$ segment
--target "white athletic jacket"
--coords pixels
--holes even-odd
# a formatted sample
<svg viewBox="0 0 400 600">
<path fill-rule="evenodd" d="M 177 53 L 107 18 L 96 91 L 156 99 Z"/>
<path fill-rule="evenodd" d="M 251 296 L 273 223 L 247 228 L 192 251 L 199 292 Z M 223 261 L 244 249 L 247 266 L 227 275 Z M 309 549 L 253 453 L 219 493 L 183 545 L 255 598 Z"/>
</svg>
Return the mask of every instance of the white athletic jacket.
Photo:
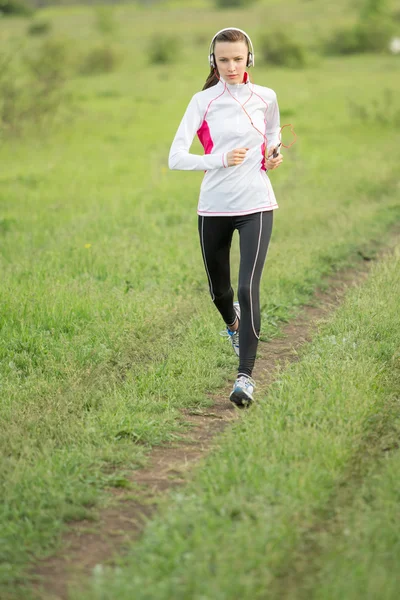
<svg viewBox="0 0 400 600">
<path fill-rule="evenodd" d="M 265 141 L 262 135 L 252 125 L 244 110 L 245 109 L 256 127 L 265 135 L 269 150 L 279 142 L 280 120 L 276 94 L 273 90 L 251 83 L 246 72 L 244 84 L 230 84 L 221 79 L 217 85 L 197 93 L 192 97 L 174 138 L 169 155 L 169 168 L 181 170 L 206 170 L 201 186 L 197 214 L 207 216 L 232 216 L 249 214 L 278 208 L 270 180 L 266 172 L 264 155 Z M 227 152 L 240 147 L 249 148 L 243 163 L 232 167 L 227 166 Z M 206 152 L 203 156 L 188 153 L 196 133 Z"/>
</svg>

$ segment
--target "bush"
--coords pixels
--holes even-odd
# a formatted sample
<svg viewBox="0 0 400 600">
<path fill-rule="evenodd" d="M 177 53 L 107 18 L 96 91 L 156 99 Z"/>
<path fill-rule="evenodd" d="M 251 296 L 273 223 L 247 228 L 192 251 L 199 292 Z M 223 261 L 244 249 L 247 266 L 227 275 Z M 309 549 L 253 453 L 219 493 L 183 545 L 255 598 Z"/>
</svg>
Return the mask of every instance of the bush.
<svg viewBox="0 0 400 600">
<path fill-rule="evenodd" d="M 85 75 L 93 75 L 112 72 L 118 65 L 120 58 L 114 49 L 109 44 L 105 43 L 93 48 L 83 59 L 78 69 L 80 74 Z"/>
<path fill-rule="evenodd" d="M 65 42 L 55 39 L 47 39 L 37 50 L 33 55 L 25 56 L 20 59 L 21 64 L 17 69 L 11 60 L 1 62 L 0 81 L 0 129 L 15 132 L 21 131 L 24 125 L 30 122 L 39 123 L 45 118 L 54 116 L 67 99 L 65 88 L 68 72 L 68 54 Z"/>
<path fill-rule="evenodd" d="M 381 52 L 388 51 L 390 42 L 395 28 L 392 16 L 389 9 L 387 0 L 365 0 L 360 10 L 358 22 L 353 27 L 336 31 L 327 43 L 326 48 L 327 52 L 333 54 L 348 54 L 368 52 Z"/>
<path fill-rule="evenodd" d="M 100 6 L 96 8 L 96 28 L 101 35 L 105 37 L 111 37 L 115 35 L 117 31 L 117 24 L 115 20 L 113 8 L 106 6 Z"/>
<path fill-rule="evenodd" d="M 51 38 L 44 41 L 35 53 L 26 57 L 26 64 L 37 82 L 55 87 L 66 80 L 69 60 L 68 49 L 65 41 L 57 38 Z"/>
<path fill-rule="evenodd" d="M 60 106 L 66 99 L 65 85 L 68 78 L 69 64 L 69 55 L 68 48 L 65 41 L 55 38 L 51 38 L 44 41 L 35 54 L 26 58 L 26 64 L 31 77 L 29 117 L 33 120 L 39 122 L 46 116 L 50 116 L 55 114 Z"/>
<path fill-rule="evenodd" d="M 393 33 L 393 26 L 391 22 L 385 18 L 377 17 L 372 17 L 359 22 L 356 28 L 356 30 L 359 43 L 359 52 L 377 52 L 388 51 L 389 43 Z"/>
<path fill-rule="evenodd" d="M 38 36 L 48 34 L 51 30 L 52 26 L 51 22 L 47 20 L 42 19 L 40 20 L 35 20 L 31 22 L 27 29 L 28 35 Z"/>
<path fill-rule="evenodd" d="M 22 86 L 18 85 L 11 68 L 7 65 L 3 63 L 0 75 L 0 130 L 14 130 L 21 119 L 24 115 L 26 110 L 26 98 Z"/>
<path fill-rule="evenodd" d="M 157 35 L 152 38 L 149 48 L 149 55 L 150 63 L 155 64 L 167 64 L 175 62 L 179 54 L 180 48 L 180 44 L 177 37 L 168 35 Z"/>
<path fill-rule="evenodd" d="M 0 0 L 0 15 L 9 16 L 31 16 L 34 12 L 33 7 L 24 0 Z"/>
<path fill-rule="evenodd" d="M 307 63 L 307 52 L 305 47 L 283 31 L 275 33 L 273 36 L 269 35 L 259 40 L 260 53 L 263 59 L 270 64 L 292 68 L 303 68 Z"/>
<path fill-rule="evenodd" d="M 333 54 L 350 54 L 368 52 L 381 52 L 388 51 L 389 45 L 393 32 L 393 26 L 391 22 L 385 18 L 381 17 L 371 17 L 360 20 L 356 25 L 351 28 L 343 30 L 337 30 L 327 45 L 327 52 Z"/>
<path fill-rule="evenodd" d="M 337 55 L 335 54 L 344 55 L 351 54 L 359 52 L 359 40 L 357 31 L 355 27 L 351 27 L 353 28 L 341 29 L 336 30 L 328 41 L 325 48 L 327 54 Z"/>
<path fill-rule="evenodd" d="M 389 17 L 390 13 L 387 0 L 365 0 L 364 4 L 361 9 L 360 15 L 361 19 Z"/>
</svg>

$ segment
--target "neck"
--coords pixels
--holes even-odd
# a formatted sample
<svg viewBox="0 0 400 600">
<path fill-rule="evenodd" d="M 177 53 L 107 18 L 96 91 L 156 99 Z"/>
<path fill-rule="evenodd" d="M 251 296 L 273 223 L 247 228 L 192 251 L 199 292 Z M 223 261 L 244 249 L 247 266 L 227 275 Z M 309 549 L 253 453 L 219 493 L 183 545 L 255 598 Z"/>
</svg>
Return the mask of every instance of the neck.
<svg viewBox="0 0 400 600">
<path fill-rule="evenodd" d="M 249 76 L 247 72 L 244 73 L 242 81 L 237 83 L 231 83 L 223 78 L 223 77 L 217 74 L 217 72 L 215 72 L 216 75 L 220 82 L 224 84 L 224 85 L 235 86 L 244 85 L 248 83 L 250 81 Z"/>
</svg>

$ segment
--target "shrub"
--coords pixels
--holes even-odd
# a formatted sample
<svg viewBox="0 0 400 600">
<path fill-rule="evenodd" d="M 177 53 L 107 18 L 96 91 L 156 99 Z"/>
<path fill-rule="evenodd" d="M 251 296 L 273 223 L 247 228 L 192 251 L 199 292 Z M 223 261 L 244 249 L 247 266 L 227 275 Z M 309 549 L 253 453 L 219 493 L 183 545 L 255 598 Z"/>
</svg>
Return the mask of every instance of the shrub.
<svg viewBox="0 0 400 600">
<path fill-rule="evenodd" d="M 65 85 L 68 74 L 68 54 L 65 42 L 55 39 L 47 39 L 37 50 L 34 54 L 22 56 L 18 68 L 10 60 L 1 62 L 0 79 L 0 129 L 15 132 L 20 132 L 28 122 L 39 123 L 44 119 L 55 115 L 62 104 L 65 104 L 68 97 L 65 91 Z"/>
<path fill-rule="evenodd" d="M 273 36 L 269 35 L 259 40 L 260 53 L 263 59 L 270 64 L 292 68 L 303 68 L 307 63 L 307 52 L 304 46 L 283 31 L 277 31 Z"/>
<path fill-rule="evenodd" d="M 66 100 L 65 85 L 68 78 L 69 58 L 69 52 L 65 41 L 55 38 L 51 38 L 44 41 L 33 56 L 26 57 L 26 64 L 31 77 L 30 90 L 30 97 L 29 116 L 32 120 L 39 121 L 46 116 L 54 115 L 62 103 Z"/>
<path fill-rule="evenodd" d="M 336 30 L 326 44 L 326 53 L 336 55 L 334 54 L 344 55 L 356 53 L 359 51 L 359 41 L 357 31 L 355 27 Z"/>
<path fill-rule="evenodd" d="M 112 7 L 104 6 L 100 6 L 96 8 L 96 27 L 99 33 L 105 37 L 109 36 L 112 37 L 117 31 L 117 25 L 114 16 L 114 12 Z"/>
<path fill-rule="evenodd" d="M 149 59 L 151 64 L 166 64 L 175 62 L 178 56 L 180 49 L 180 44 L 177 37 L 165 34 L 163 35 L 157 35 L 152 38 L 149 48 Z"/>
<path fill-rule="evenodd" d="M 6 130 L 11 131 L 15 130 L 20 121 L 24 117 L 26 110 L 26 97 L 22 86 L 18 84 L 11 68 L 3 64 L 1 73 L 0 74 L 0 130 Z"/>
<path fill-rule="evenodd" d="M 393 33 L 393 27 L 391 22 L 385 18 L 377 17 L 371 17 L 361 21 L 356 26 L 356 30 L 359 43 L 359 52 L 375 52 L 388 51 L 389 43 Z"/>
<path fill-rule="evenodd" d="M 0 0 L 0 15 L 9 16 L 31 16 L 34 12 L 33 7 L 24 0 Z"/>
<path fill-rule="evenodd" d="M 395 28 L 392 16 L 389 9 L 387 0 L 364 0 L 363 4 L 360 9 L 358 21 L 353 27 L 336 31 L 327 43 L 326 48 L 327 52 L 333 54 L 348 54 L 368 52 L 379 52 L 388 51 L 391 38 L 394 33 Z"/>
<path fill-rule="evenodd" d="M 361 9 L 360 14 L 361 19 L 389 17 L 390 13 L 387 0 L 365 0 L 364 4 Z"/>
<path fill-rule="evenodd" d="M 113 47 L 105 43 L 93 48 L 83 59 L 78 69 L 80 74 L 85 75 L 93 75 L 112 72 L 117 66 L 120 59 Z"/>
<path fill-rule="evenodd" d="M 69 60 L 67 44 L 64 40 L 55 38 L 49 38 L 42 43 L 33 55 L 26 56 L 26 64 L 37 82 L 41 82 L 45 85 L 57 86 L 61 82 L 66 81 Z"/>
<path fill-rule="evenodd" d="M 47 34 L 51 31 L 52 25 L 50 21 L 43 19 L 39 20 L 35 20 L 30 23 L 27 29 L 28 35 L 38 36 Z"/>
<path fill-rule="evenodd" d="M 337 30 L 327 44 L 326 48 L 328 53 L 335 54 L 350 54 L 368 52 L 382 52 L 388 50 L 391 37 L 393 33 L 393 26 L 391 22 L 385 18 L 381 17 L 371 17 L 362 19 L 351 28 L 341 30 Z"/>
</svg>

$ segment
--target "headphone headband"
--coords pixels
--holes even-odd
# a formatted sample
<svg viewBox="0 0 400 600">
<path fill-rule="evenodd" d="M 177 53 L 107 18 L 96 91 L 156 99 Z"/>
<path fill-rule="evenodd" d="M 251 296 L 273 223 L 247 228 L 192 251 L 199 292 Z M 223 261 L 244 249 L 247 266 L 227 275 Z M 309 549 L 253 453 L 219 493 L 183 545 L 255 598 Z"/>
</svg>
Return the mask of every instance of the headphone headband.
<svg viewBox="0 0 400 600">
<path fill-rule="evenodd" d="M 229 27 L 221 30 L 216 33 L 212 39 L 210 44 L 209 53 L 208 57 L 210 66 L 214 68 L 216 67 L 214 55 L 214 50 L 215 40 L 220 33 L 231 30 L 237 31 L 242 33 L 246 38 L 248 42 L 249 48 L 249 52 L 247 64 L 248 67 L 254 66 L 255 61 L 254 58 L 254 50 L 252 42 L 248 34 L 244 31 L 238 28 L 233 27 Z"/>
</svg>

